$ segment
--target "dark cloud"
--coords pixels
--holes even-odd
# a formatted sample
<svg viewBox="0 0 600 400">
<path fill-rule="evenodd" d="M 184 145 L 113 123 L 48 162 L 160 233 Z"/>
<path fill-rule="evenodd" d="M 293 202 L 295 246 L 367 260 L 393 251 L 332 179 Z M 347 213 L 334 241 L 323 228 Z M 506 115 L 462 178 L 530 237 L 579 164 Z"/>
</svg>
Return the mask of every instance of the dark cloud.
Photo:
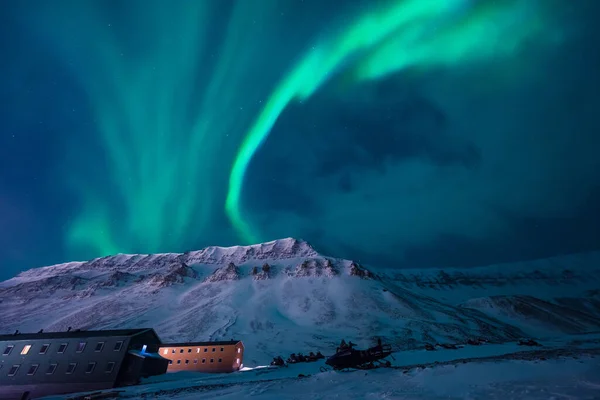
<svg viewBox="0 0 600 400">
<path fill-rule="evenodd" d="M 384 81 L 350 88 L 332 85 L 305 103 L 294 106 L 285 112 L 259 156 L 266 163 L 285 138 L 298 154 L 312 154 L 304 162 L 312 166 L 288 167 L 298 185 L 293 189 L 314 194 L 320 213 L 307 222 L 291 207 L 277 219 L 297 236 L 313 236 L 317 246 L 332 254 L 396 266 L 469 266 L 534 258 L 600 248 L 598 201 L 595 191 L 600 181 L 600 159 L 597 155 L 600 144 L 600 119 L 594 110 L 600 109 L 600 98 L 596 89 L 600 67 L 599 50 L 591 44 L 588 26 L 572 29 L 559 45 L 530 47 L 513 58 L 474 66 L 406 75 L 401 73 Z M 270 237 L 282 234 L 281 228 L 265 222 L 265 230 Z M 316 232 L 311 223 L 319 226 Z"/>
</svg>

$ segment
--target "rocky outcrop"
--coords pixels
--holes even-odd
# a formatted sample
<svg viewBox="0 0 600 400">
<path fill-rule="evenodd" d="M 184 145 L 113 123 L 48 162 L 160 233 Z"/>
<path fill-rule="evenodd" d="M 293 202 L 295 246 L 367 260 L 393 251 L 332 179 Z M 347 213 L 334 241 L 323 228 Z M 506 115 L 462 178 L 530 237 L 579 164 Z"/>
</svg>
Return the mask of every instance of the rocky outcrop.
<svg viewBox="0 0 600 400">
<path fill-rule="evenodd" d="M 272 268 L 268 263 L 264 263 L 261 268 L 255 267 L 253 267 L 252 271 L 252 275 L 254 280 L 263 280 L 271 278 L 274 274 L 273 266 Z"/>
<path fill-rule="evenodd" d="M 372 278 L 372 275 L 370 271 L 369 271 L 359 264 L 352 262 L 350 266 L 349 274 L 352 276 L 356 276 L 364 279 L 368 279 Z"/>
<path fill-rule="evenodd" d="M 49 296 L 59 291 L 70 291 L 77 290 L 86 285 L 87 281 L 86 279 L 76 276 L 63 275 L 65 276 L 53 276 L 32 281 L 24 282 L 11 287 L 0 288 L 0 297 L 6 296 L 27 297 L 33 295 Z"/>
<path fill-rule="evenodd" d="M 168 268 L 167 273 L 163 274 L 155 274 L 150 278 L 149 283 L 152 285 L 160 287 L 166 287 L 171 286 L 175 284 L 180 284 L 184 282 L 186 278 L 197 278 L 197 274 L 195 270 L 184 263 L 175 263 L 170 267 Z"/>
<path fill-rule="evenodd" d="M 221 267 L 216 270 L 209 276 L 203 281 L 208 282 L 231 281 L 240 279 L 240 273 L 238 268 L 235 264 L 231 262 L 225 267 Z"/>
<path fill-rule="evenodd" d="M 333 277 L 339 274 L 337 270 L 329 259 L 306 259 L 301 263 L 293 270 L 287 270 L 288 276 L 299 277 Z"/>
<path fill-rule="evenodd" d="M 115 287 L 126 283 L 135 279 L 135 275 L 117 270 L 108 277 L 107 279 L 100 283 L 100 286 L 105 287 Z"/>
</svg>

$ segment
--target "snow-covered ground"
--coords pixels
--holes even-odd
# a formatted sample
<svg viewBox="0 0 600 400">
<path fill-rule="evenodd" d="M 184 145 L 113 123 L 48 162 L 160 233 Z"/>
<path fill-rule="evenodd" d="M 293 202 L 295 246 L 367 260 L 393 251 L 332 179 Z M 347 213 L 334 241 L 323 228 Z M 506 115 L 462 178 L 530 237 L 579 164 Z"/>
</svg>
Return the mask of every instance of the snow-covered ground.
<svg viewBox="0 0 600 400">
<path fill-rule="evenodd" d="M 556 360 L 539 363 L 520 361 L 477 363 L 443 366 L 412 371 L 406 374 L 399 370 L 381 370 L 345 373 L 327 372 L 302 378 L 267 381 L 255 381 L 206 389 L 189 387 L 180 391 L 169 391 L 167 386 L 157 394 L 157 399 L 238 399 L 242 398 L 279 399 L 446 399 L 507 399 L 539 400 L 564 399 L 598 399 L 600 395 L 600 358 L 585 358 L 578 360 Z M 143 392 L 132 392 L 128 395 L 138 399 Z"/>
<path fill-rule="evenodd" d="M 508 346 L 476 349 L 443 350 L 436 352 L 419 351 L 396 354 L 393 368 L 364 371 L 338 372 L 330 371 L 320 372 L 323 362 L 291 365 L 287 367 L 265 367 L 229 374 L 203 374 L 184 372 L 155 377 L 145 381 L 143 385 L 119 389 L 119 399 L 139 399 L 144 398 L 169 399 L 233 399 L 246 398 L 269 399 L 484 399 L 544 399 L 600 399 L 600 348 L 567 350 L 555 348 L 514 352 L 517 348 Z M 46 400 L 64 400 L 69 396 L 53 396 Z M 444 361 L 429 363 L 436 358 Z"/>
<path fill-rule="evenodd" d="M 122 396 L 153 398 L 255 397 L 276 398 L 371 398 L 582 398 L 598 389 L 598 379 L 589 376 L 600 376 L 596 355 L 600 345 L 600 252 L 511 264 L 468 269 L 403 270 L 366 268 L 351 261 L 321 255 L 305 242 L 291 238 L 250 246 L 216 247 L 180 254 L 120 255 L 33 269 L 0 284 L 0 323 L 3 333 L 60 330 L 153 327 L 165 341 L 181 341 L 241 339 L 246 347 L 244 364 L 250 368 L 268 364 L 274 356 L 317 351 L 330 356 L 342 337 L 363 348 L 372 345 L 378 337 L 393 345 L 395 369 L 345 373 L 319 372 L 323 363 L 303 364 L 280 369 L 260 368 L 228 375 L 171 374 L 149 380 L 146 385 L 126 389 Z M 515 341 L 526 336 L 537 338 L 544 346 L 529 353 Z M 465 346 L 457 350 L 424 351 L 425 344 L 452 343 Z M 489 342 L 481 346 L 465 345 L 469 339 L 483 338 Z"/>
</svg>

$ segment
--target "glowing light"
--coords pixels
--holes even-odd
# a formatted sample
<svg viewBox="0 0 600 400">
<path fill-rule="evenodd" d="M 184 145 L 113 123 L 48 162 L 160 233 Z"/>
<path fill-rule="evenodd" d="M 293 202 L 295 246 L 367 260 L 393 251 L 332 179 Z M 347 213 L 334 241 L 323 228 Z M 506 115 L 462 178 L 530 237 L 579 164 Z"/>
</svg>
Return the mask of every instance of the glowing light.
<svg viewBox="0 0 600 400">
<path fill-rule="evenodd" d="M 247 242 L 259 242 L 257 235 L 242 214 L 240 201 L 245 174 L 254 155 L 287 105 L 295 99 L 305 100 L 341 69 L 354 68 L 354 77 L 356 81 L 380 78 L 410 66 L 427 67 L 465 63 L 513 53 L 523 41 L 542 29 L 542 21 L 537 2 L 500 1 L 434 0 L 403 0 L 394 2 L 389 8 L 363 15 L 333 40 L 320 43 L 311 50 L 274 90 L 240 146 L 230 174 L 229 187 L 225 208 L 227 214 L 240 235 Z"/>
</svg>

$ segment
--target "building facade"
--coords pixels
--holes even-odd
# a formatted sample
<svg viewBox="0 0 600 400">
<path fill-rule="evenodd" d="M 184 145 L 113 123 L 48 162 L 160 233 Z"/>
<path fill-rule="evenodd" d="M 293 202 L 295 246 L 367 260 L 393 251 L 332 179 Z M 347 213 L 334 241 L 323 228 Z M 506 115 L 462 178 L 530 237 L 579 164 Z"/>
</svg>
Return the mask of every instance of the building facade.
<svg viewBox="0 0 600 400">
<path fill-rule="evenodd" d="M 161 341 L 153 329 L 125 329 L 121 330 L 56 332 L 29 334 L 0 335 L 0 400 L 20 400 L 56 394 L 101 390 L 138 383 L 140 378 L 165 373 L 169 362 L 157 354 Z"/>
<path fill-rule="evenodd" d="M 231 341 L 200 342 L 163 344 L 159 347 L 159 354 L 164 358 L 168 359 L 169 363 L 167 372 L 192 371 L 210 373 L 224 373 L 238 371 L 243 366 L 244 344 L 240 341 Z"/>
</svg>

